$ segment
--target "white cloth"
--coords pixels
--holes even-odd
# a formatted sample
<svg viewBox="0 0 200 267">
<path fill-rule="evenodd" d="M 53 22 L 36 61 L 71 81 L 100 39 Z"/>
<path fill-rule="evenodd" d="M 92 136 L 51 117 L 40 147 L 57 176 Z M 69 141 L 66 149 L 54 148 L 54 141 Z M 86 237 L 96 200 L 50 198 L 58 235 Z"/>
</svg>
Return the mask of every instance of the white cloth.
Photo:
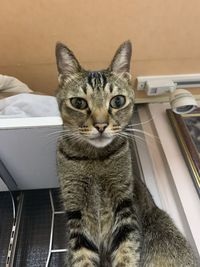
<svg viewBox="0 0 200 267">
<path fill-rule="evenodd" d="M 3 75 L 0 74 L 0 92 L 18 93 L 28 92 L 32 92 L 32 90 L 25 84 L 14 77 Z"/>
<path fill-rule="evenodd" d="M 28 93 L 33 92 L 28 86 L 14 77 L 4 75 L 0 75 L 0 93 L 3 92 L 14 93 L 18 93 L 17 95 L 11 96 L 0 100 L 0 119 L 7 118 L 12 118 L 35 117 L 41 117 L 56 116 L 60 116 L 57 103 L 56 98 L 52 96 L 38 95 L 30 94 Z"/>
<path fill-rule="evenodd" d="M 28 94 L 24 93 L 12 96 L 0 100 L 0 119 L 6 118 L 10 118 L 37 117 L 59 116 L 61 116 L 60 115 L 57 102 L 55 97 L 51 96 L 40 95 Z"/>
</svg>

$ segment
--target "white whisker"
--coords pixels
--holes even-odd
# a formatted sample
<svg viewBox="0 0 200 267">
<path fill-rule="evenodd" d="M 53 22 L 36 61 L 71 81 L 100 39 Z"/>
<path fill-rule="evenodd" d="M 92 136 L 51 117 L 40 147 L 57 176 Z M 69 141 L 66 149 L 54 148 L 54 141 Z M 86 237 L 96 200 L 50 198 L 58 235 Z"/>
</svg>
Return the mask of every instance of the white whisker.
<svg viewBox="0 0 200 267">
<path fill-rule="evenodd" d="M 141 143 L 145 144 L 146 140 L 145 142 L 145 139 L 140 136 L 134 134 L 128 133 L 122 132 L 124 133 L 120 133 L 127 138 L 131 138 L 135 140 L 137 139 L 138 140 L 143 142 Z"/>
<path fill-rule="evenodd" d="M 132 124 L 127 125 L 127 127 L 129 127 L 141 125 L 146 124 L 154 120 L 152 119 L 154 118 L 152 118 L 148 120 L 140 123 Z"/>
<path fill-rule="evenodd" d="M 160 140 L 158 136 L 155 136 L 145 131 L 137 129 L 127 129 L 124 131 L 132 132 L 136 132 L 141 133 L 149 137 L 157 139 L 157 141 L 161 141 Z"/>
<path fill-rule="evenodd" d="M 117 79 L 116 77 L 115 83 L 120 79 L 121 79 L 125 72 L 120 73 L 118 76 L 117 74 Z"/>
<path fill-rule="evenodd" d="M 52 132 L 46 135 L 49 136 L 56 134 L 59 134 L 65 132 L 71 132 L 71 130 L 61 130 L 53 132 Z"/>
</svg>

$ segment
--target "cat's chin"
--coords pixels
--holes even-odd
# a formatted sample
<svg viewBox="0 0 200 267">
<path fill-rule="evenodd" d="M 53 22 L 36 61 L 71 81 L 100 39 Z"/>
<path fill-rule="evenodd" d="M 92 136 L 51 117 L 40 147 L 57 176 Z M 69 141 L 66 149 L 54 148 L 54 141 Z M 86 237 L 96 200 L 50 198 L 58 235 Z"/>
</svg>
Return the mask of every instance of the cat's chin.
<svg viewBox="0 0 200 267">
<path fill-rule="evenodd" d="M 113 138 L 111 137 L 107 138 L 103 138 L 99 137 L 100 138 L 90 139 L 87 140 L 88 142 L 89 143 L 95 147 L 98 148 L 102 148 L 108 145 L 112 142 Z"/>
</svg>

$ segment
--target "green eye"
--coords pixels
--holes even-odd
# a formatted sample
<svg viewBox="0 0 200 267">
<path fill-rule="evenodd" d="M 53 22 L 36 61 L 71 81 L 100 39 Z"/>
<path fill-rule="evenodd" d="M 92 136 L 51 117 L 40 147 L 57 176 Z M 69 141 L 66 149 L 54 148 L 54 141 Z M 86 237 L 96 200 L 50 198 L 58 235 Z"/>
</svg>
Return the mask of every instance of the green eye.
<svg viewBox="0 0 200 267">
<path fill-rule="evenodd" d="M 71 98 L 70 101 L 72 106 L 77 109 L 83 110 L 87 108 L 88 106 L 87 101 L 85 99 L 78 97 L 73 97 L 75 98 Z"/>
<path fill-rule="evenodd" d="M 110 106 L 115 109 L 118 109 L 125 105 L 126 100 L 125 97 L 126 96 L 118 95 L 114 97 L 113 97 L 110 102 Z"/>
</svg>

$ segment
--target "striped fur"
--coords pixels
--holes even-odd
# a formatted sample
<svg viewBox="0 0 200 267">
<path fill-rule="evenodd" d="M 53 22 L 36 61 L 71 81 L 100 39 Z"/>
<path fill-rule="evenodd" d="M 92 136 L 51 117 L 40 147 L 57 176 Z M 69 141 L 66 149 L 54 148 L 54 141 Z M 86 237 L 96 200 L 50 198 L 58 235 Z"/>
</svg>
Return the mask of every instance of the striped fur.
<svg viewBox="0 0 200 267">
<path fill-rule="evenodd" d="M 132 171 L 131 158 L 128 140 L 121 134 L 128 123 L 132 114 L 134 102 L 134 95 L 129 74 L 131 51 L 130 42 L 125 42 L 117 51 L 108 69 L 100 71 L 85 71 L 80 65 L 70 50 L 62 44 L 57 45 L 56 53 L 59 75 L 59 87 L 57 91 L 57 97 L 64 124 L 64 130 L 58 143 L 57 156 L 58 172 L 67 219 L 68 247 L 69 251 L 65 266 L 72 267 L 163 267 L 172 266 L 177 267 L 198 266 L 190 246 L 175 226 L 167 214 L 156 207 L 148 190 L 141 181 L 135 178 Z M 111 106 L 111 99 L 117 96 L 124 96 L 116 101 L 116 105 L 120 104 L 121 98 L 126 100 L 117 110 Z M 73 106 L 70 99 L 78 97 L 78 108 Z M 81 109 L 82 99 L 88 103 Z M 98 133 L 100 127 L 104 127 L 102 131 Z"/>
</svg>

